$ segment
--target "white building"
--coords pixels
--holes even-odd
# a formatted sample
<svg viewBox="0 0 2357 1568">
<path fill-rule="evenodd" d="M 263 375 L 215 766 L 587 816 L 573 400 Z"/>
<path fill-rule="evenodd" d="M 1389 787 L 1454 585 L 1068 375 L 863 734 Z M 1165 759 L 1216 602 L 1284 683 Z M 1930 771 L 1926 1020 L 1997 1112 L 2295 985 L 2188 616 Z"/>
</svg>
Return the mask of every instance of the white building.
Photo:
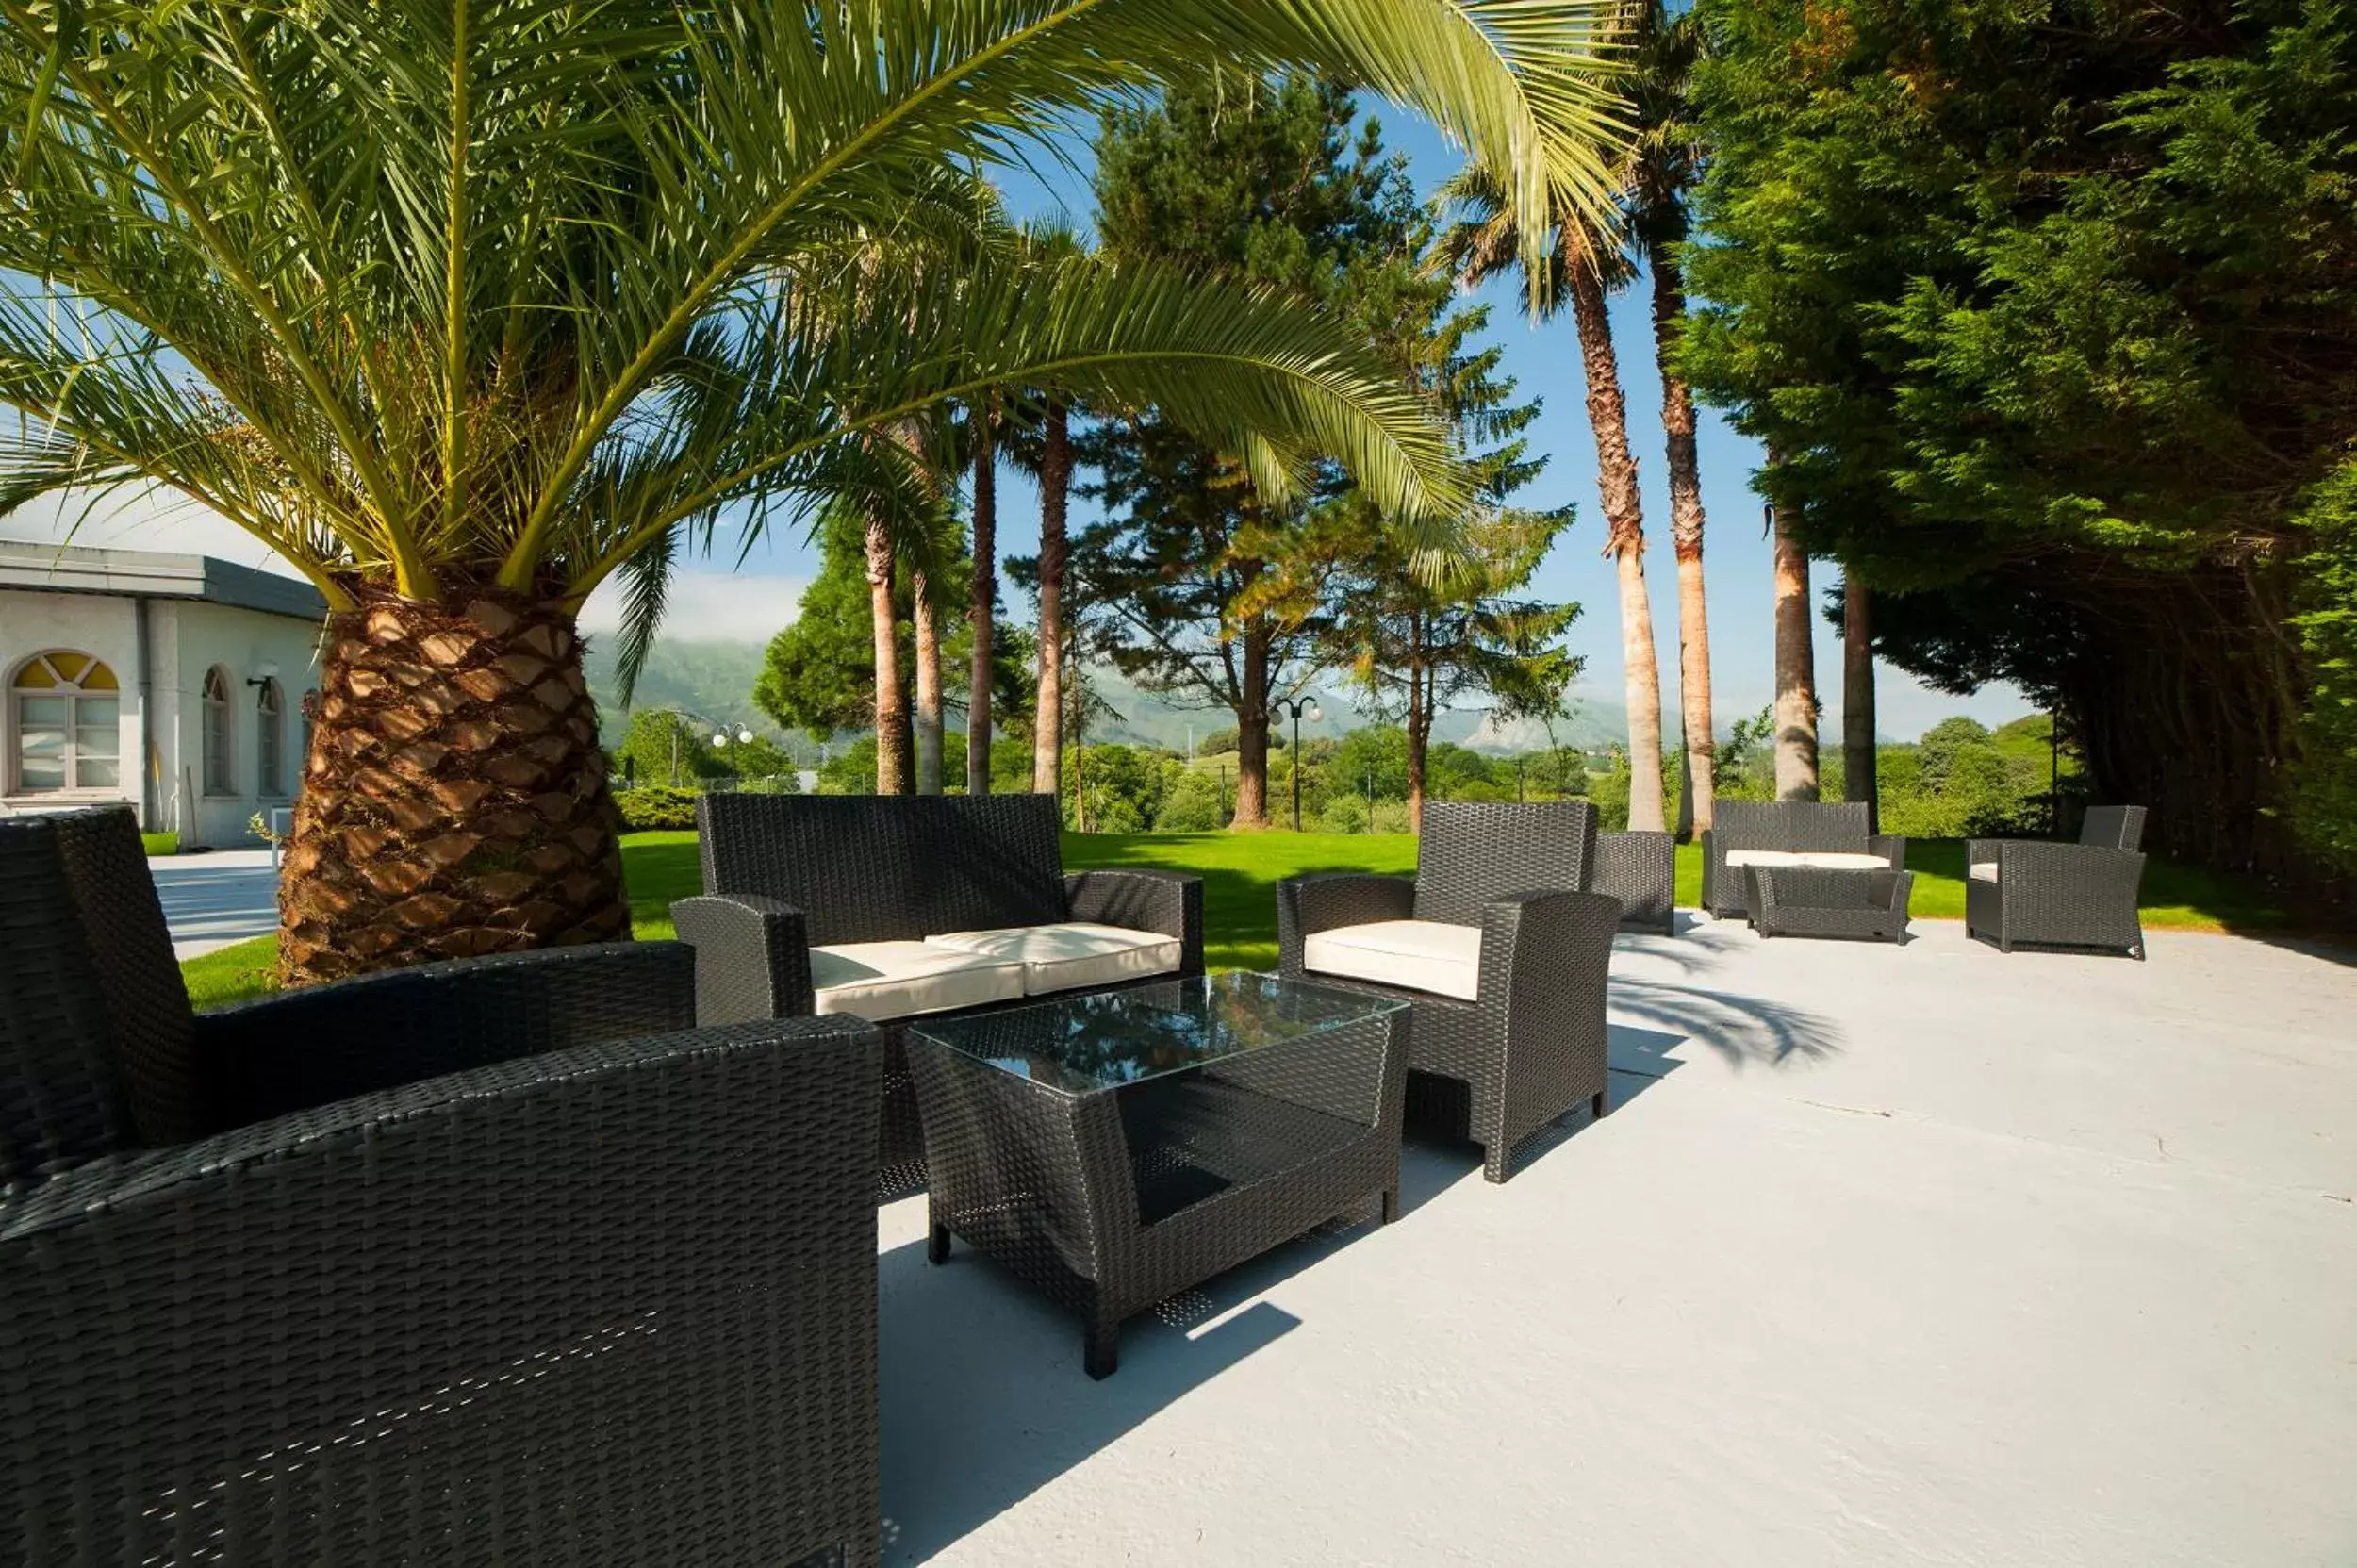
<svg viewBox="0 0 2357 1568">
<path fill-rule="evenodd" d="M 0 722 L 0 815 L 130 801 L 150 831 L 178 831 L 185 845 L 227 846 L 252 842 L 251 818 L 291 803 L 306 748 L 325 601 L 306 583 L 209 557 L 0 540 L 0 673 L 7 702 Z"/>
</svg>

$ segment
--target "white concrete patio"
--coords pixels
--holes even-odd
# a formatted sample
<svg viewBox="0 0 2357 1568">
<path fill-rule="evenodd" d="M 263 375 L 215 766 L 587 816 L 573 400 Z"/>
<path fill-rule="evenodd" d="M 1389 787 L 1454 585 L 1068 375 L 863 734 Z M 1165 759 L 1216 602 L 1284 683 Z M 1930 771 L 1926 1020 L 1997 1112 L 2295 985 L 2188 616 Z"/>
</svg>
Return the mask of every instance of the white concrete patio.
<svg viewBox="0 0 2357 1568">
<path fill-rule="evenodd" d="M 1481 1182 L 1473 1151 L 1410 1147 L 1403 1220 L 1305 1240 L 1131 1326 L 1113 1379 L 1082 1376 L 1078 1328 L 963 1248 L 944 1269 L 924 1264 L 922 1197 L 882 1212 L 882 1372 L 887 1561 L 981 1564 L 2069 1564 L 2255 1568 L 2357 1561 L 2357 974 L 2347 958 L 2233 938 L 2156 933 L 2150 962 L 1992 951 L 1949 922 L 1919 922 L 1906 948 L 1777 939 L 1704 924 L 1679 939 L 1624 938 L 1615 975 L 1615 1114 L 1571 1130 L 1503 1188 Z"/>
</svg>

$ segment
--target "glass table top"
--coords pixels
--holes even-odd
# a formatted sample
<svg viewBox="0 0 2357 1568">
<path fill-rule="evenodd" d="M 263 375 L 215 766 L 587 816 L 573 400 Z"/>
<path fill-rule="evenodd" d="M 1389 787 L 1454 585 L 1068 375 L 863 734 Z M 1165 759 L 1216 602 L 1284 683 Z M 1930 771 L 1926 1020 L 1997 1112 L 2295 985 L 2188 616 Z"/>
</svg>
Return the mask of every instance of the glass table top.
<svg viewBox="0 0 2357 1568">
<path fill-rule="evenodd" d="M 964 1017 L 911 1021 L 910 1033 L 1064 1094 L 1095 1093 L 1184 1070 L 1228 1057 L 1405 1012 L 1405 1003 L 1334 987 L 1238 972 L 1096 993 L 1077 993 L 1025 1006 Z"/>
</svg>

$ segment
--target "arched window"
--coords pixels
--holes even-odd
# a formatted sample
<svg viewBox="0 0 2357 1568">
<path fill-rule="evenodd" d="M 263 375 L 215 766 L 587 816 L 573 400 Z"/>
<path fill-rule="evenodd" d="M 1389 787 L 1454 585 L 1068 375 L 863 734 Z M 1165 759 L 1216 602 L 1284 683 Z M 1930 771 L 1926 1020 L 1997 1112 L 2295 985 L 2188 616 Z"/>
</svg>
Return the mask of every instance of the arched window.
<svg viewBox="0 0 2357 1568">
<path fill-rule="evenodd" d="M 207 670 L 203 685 L 202 767 L 205 792 L 209 795 L 230 795 L 235 793 L 231 740 L 231 701 L 228 676 L 218 665 Z"/>
<path fill-rule="evenodd" d="M 276 679 L 266 677 L 260 683 L 257 702 L 257 791 L 262 795 L 274 797 L 284 795 L 283 764 L 284 723 L 282 688 Z"/>
<path fill-rule="evenodd" d="M 87 654 L 56 649 L 36 655 L 19 668 L 11 685 L 13 753 L 9 784 L 17 793 L 108 790 L 121 787 L 120 685 L 110 667 Z"/>
</svg>

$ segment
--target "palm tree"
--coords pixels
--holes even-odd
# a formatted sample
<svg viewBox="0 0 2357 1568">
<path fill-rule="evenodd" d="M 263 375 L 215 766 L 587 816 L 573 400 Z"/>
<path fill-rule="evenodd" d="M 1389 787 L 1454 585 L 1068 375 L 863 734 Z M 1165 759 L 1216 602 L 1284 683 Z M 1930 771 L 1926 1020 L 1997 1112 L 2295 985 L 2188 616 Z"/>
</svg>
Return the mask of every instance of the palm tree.
<svg viewBox="0 0 2357 1568">
<path fill-rule="evenodd" d="M 1794 531 L 1791 506 L 1771 502 L 1769 520 L 1773 539 L 1774 784 L 1777 800 L 1815 801 L 1820 796 L 1818 718 L 1808 555 Z M 1778 465 L 1777 454 L 1768 454 L 1771 473 Z"/>
<path fill-rule="evenodd" d="M 1033 793 L 1062 793 L 1063 671 L 1067 637 L 1063 608 L 1069 561 L 1067 532 L 1069 492 L 1073 468 L 1068 401 L 1051 396 L 1046 409 L 1040 460 L 1041 543 L 1038 560 L 1038 682 L 1034 713 L 1046 717 L 1035 725 Z"/>
<path fill-rule="evenodd" d="M 1639 13 L 1630 85 L 1638 134 L 1631 152 L 1628 205 L 1631 233 L 1650 272 L 1657 363 L 1660 371 L 1672 534 L 1677 573 L 1683 733 L 1678 832 L 1681 838 L 1712 829 L 1715 817 L 1715 738 L 1704 565 L 1705 515 L 1700 487 L 1695 409 L 1689 387 L 1678 367 L 1678 348 L 1688 316 L 1681 253 L 1690 228 L 1687 195 L 1699 178 L 1704 150 L 1688 98 L 1688 86 L 1705 42 L 1705 32 L 1691 9 L 1673 17 L 1660 0 L 1649 0 Z"/>
<path fill-rule="evenodd" d="M 969 614 L 971 645 L 967 712 L 967 793 L 977 795 L 991 792 L 992 713 L 992 669 L 997 576 L 996 534 L 997 396 L 987 392 L 969 411 L 974 488 L 972 547 L 973 572 Z"/>
<path fill-rule="evenodd" d="M 1587 406 L 1597 448 L 1600 498 L 1607 533 L 1604 553 L 1616 563 L 1623 635 L 1631 774 L 1629 827 L 1657 831 L 1664 826 L 1660 686 L 1649 594 L 1643 571 L 1644 540 L 1635 457 L 1630 448 L 1624 398 L 1607 313 L 1607 294 L 1629 278 L 1624 221 L 1612 210 L 1573 212 L 1550 233 L 1536 265 L 1501 184 L 1491 171 L 1475 164 L 1443 186 L 1439 201 L 1462 215 L 1444 237 L 1442 253 L 1467 284 L 1479 283 L 1513 266 L 1525 271 L 1533 302 L 1543 314 L 1568 297 L 1581 351 Z M 1617 187 L 1626 183 L 1627 161 L 1616 160 Z"/>
<path fill-rule="evenodd" d="M 312 580 L 329 602 L 321 696 L 282 892 L 282 970 L 299 982 L 417 960 L 627 933 L 616 823 L 575 623 L 583 601 L 618 572 L 641 628 L 658 617 L 670 565 L 729 518 L 758 527 L 828 494 L 906 498 L 916 479 L 871 432 L 1000 386 L 1161 406 L 1186 424 L 1337 456 L 1397 509 L 1443 525 L 1461 489 L 1441 433 L 1370 355 L 1287 303 L 1140 267 L 1043 266 L 978 234 L 964 168 L 1164 73 L 1199 69 L 1211 39 L 1247 61 L 1340 73 L 1430 116 L 1511 184 L 1531 233 L 1604 191 L 1597 131 L 1616 110 L 1592 60 L 1607 6 L 1588 0 L 1544 9 L 1430 0 L 1198 0 L 1180 14 L 1155 0 L 847 0 L 824 6 L 543 5 L 514 0 L 317 0 L 301 7 L 0 0 L 0 400 L 25 417 L 0 442 L 0 507 L 65 487 L 160 486 L 237 522 Z"/>
</svg>

